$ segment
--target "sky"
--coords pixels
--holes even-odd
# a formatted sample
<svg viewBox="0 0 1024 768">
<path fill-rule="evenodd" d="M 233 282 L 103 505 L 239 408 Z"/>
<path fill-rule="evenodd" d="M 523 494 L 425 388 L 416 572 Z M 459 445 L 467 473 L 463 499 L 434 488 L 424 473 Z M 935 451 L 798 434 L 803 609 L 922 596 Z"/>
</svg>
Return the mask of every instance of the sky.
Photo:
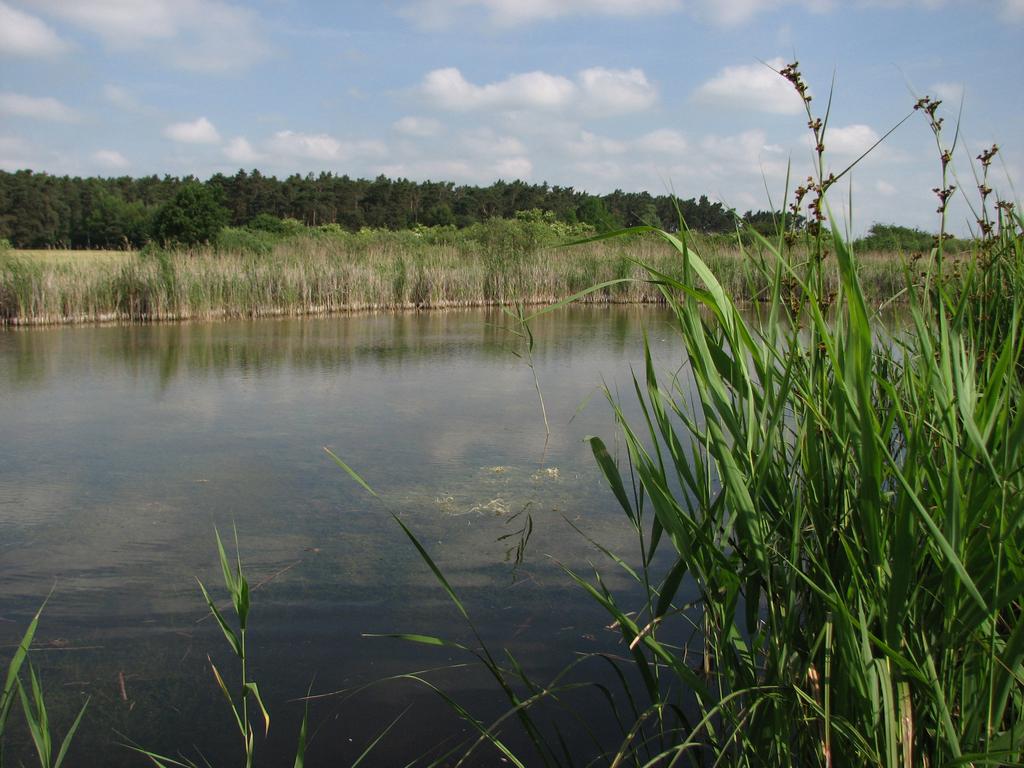
<svg viewBox="0 0 1024 768">
<path fill-rule="evenodd" d="M 895 129 L 833 189 L 832 213 L 855 234 L 880 221 L 937 230 L 938 149 L 924 117 L 911 109 L 920 95 L 943 99 L 944 144 L 954 143 L 957 192 L 950 214 L 953 230 L 965 232 L 977 199 L 974 157 L 994 143 L 1001 147 L 990 184 L 1010 200 L 1020 200 L 1012 184 L 1024 185 L 1024 0 L 386 0 L 359 2 L 185 0 L 0 0 L 0 168 L 74 175 L 209 175 L 253 168 L 279 177 L 325 171 L 370 179 L 379 175 L 480 184 L 517 179 L 603 193 L 618 189 L 693 197 L 705 194 L 741 211 L 781 207 L 789 190 L 811 173 L 813 154 L 803 103 L 776 71 L 796 59 L 809 86 L 814 114 L 823 118 L 832 97 L 825 139 L 829 170 L 839 173 L 890 131 Z"/>
</svg>

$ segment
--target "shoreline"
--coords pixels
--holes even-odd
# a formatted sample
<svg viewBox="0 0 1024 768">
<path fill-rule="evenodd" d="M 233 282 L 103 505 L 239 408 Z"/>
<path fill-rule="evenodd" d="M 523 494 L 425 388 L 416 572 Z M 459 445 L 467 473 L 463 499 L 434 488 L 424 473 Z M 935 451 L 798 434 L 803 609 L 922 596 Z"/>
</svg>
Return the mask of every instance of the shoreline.
<svg viewBox="0 0 1024 768">
<path fill-rule="evenodd" d="M 127 326 L 241 320 L 368 315 L 383 313 L 394 314 L 411 314 L 508 307 L 508 302 L 481 300 L 468 302 L 433 304 L 388 304 L 384 303 L 298 309 L 285 308 L 236 313 L 227 311 L 191 314 L 162 314 L 142 317 L 108 314 L 99 316 L 43 317 L 4 319 L 0 324 L 0 328 L 7 330 L 25 330 L 37 328 Z M 573 306 L 584 305 L 595 307 L 606 306 L 657 306 L 666 304 L 665 300 L 624 300 L 611 297 L 584 297 L 572 303 Z M 523 306 L 537 307 L 556 303 L 563 298 L 553 298 L 549 301 L 532 299 L 520 302 Z M 761 302 L 750 302 L 751 306 Z"/>
<path fill-rule="evenodd" d="M 121 325 L 268 317 L 294 317 L 388 311 L 425 311 L 506 306 L 544 306 L 599 286 L 576 302 L 587 304 L 664 304 L 665 296 L 645 268 L 678 281 L 684 278 L 685 263 L 661 242 L 641 237 L 632 240 L 521 250 L 502 245 L 489 248 L 433 244 L 396 243 L 391 238 L 357 248 L 343 241 L 325 243 L 308 237 L 280 244 L 272 253 L 260 256 L 238 251 L 226 252 L 213 249 L 148 253 L 72 252 L 34 253 L 10 252 L 0 263 L 0 326 L 11 328 L 83 325 Z M 695 249 L 734 297 L 752 306 L 762 303 L 776 287 L 788 292 L 793 286 L 773 283 L 771 256 L 757 250 L 718 246 L 698 241 Z M 906 287 L 908 260 L 896 253 L 866 252 L 860 256 L 861 279 L 872 301 L 891 302 Z M 833 261 L 823 269 L 825 297 L 837 294 L 839 280 Z M 791 255 L 793 267 L 799 269 L 808 256 L 799 250 Z"/>
</svg>

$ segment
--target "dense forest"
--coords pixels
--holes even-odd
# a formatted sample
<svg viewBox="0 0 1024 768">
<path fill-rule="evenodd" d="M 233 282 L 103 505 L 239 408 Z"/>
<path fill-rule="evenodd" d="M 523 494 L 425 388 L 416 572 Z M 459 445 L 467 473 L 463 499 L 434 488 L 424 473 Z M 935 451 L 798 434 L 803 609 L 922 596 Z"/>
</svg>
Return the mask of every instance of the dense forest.
<svg viewBox="0 0 1024 768">
<path fill-rule="evenodd" d="M 567 187 L 500 181 L 485 187 L 381 177 L 371 180 L 327 173 L 291 176 L 283 180 L 244 169 L 232 176 L 216 174 L 204 182 L 194 177 L 88 178 L 57 176 L 25 170 L 0 173 L 0 236 L 16 248 L 127 248 L 170 239 L 186 240 L 173 219 L 182 211 L 212 211 L 210 226 L 244 226 L 258 218 L 294 219 L 309 226 L 335 224 L 349 231 L 371 228 L 398 230 L 419 226 L 467 226 L 494 218 L 513 218 L 518 211 L 540 210 L 565 223 L 587 223 L 600 231 L 648 223 L 671 228 L 678 221 L 677 204 L 689 228 L 703 232 L 725 232 L 734 230 L 738 213 L 706 198 L 678 200 L 669 195 L 616 191 L 601 197 Z M 772 228 L 773 213 L 749 212 L 739 217 L 760 227 Z M 190 235 L 200 241 L 206 238 L 202 227 Z"/>
</svg>

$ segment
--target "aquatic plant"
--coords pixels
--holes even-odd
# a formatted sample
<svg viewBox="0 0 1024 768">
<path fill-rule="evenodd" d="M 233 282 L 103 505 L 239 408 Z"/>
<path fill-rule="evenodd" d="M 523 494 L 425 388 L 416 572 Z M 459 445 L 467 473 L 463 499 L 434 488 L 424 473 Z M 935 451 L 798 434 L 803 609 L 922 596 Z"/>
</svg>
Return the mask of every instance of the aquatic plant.
<svg viewBox="0 0 1024 768">
<path fill-rule="evenodd" d="M 0 691 L 0 766 L 3 766 L 4 744 L 8 721 L 20 684 L 19 675 L 34 637 L 42 609 L 41 607 L 32 618 L 8 665 L 7 672 L 4 679 L 3 687 Z"/>
<path fill-rule="evenodd" d="M 250 610 L 250 588 L 243 571 L 236 529 L 235 534 L 236 554 L 234 564 L 227 556 L 219 532 L 214 529 L 218 558 L 223 578 L 235 614 L 237 628 L 231 625 L 201 580 L 197 581 L 207 606 L 238 662 L 240 683 L 228 683 L 212 659 L 208 657 L 210 668 L 217 685 L 228 703 L 242 741 L 245 768 L 252 768 L 254 763 L 256 730 L 250 714 L 250 699 L 255 703 L 261 721 L 264 737 L 270 730 L 270 716 L 255 681 L 249 679 L 246 641 L 248 617 Z M 128 747 L 143 755 L 160 768 L 180 767 L 193 768 L 197 765 L 190 760 L 167 757 L 134 745 Z M 297 765 L 301 765 L 305 748 L 306 722 L 304 717 L 300 733 Z"/>
<path fill-rule="evenodd" d="M 38 757 L 41 768 L 58 768 L 62 765 L 75 734 L 88 707 L 89 699 L 84 703 L 54 754 L 54 736 L 51 732 L 49 717 L 39 676 L 30 664 L 29 673 L 31 700 L 19 678 L 17 681 L 18 691 L 29 732 Z"/>
<path fill-rule="evenodd" d="M 257 728 L 253 721 L 256 714 L 264 738 L 269 734 L 270 716 L 256 682 L 251 679 L 248 671 L 247 638 L 248 619 L 251 607 L 251 590 L 244 573 L 236 528 L 234 532 L 235 548 L 234 563 L 227 555 L 216 527 L 214 531 L 220 568 L 236 619 L 233 626 L 200 579 L 196 579 L 206 605 L 238 662 L 239 678 L 237 683 L 229 683 L 208 655 L 209 666 L 217 686 L 227 701 L 242 741 L 242 752 L 245 768 L 253 768 L 255 761 Z M 198 768 L 198 763 L 184 756 L 169 757 L 130 743 L 123 745 L 146 758 L 158 768 Z M 309 711 L 310 689 L 307 688 L 302 717 L 296 739 L 294 768 L 303 768 L 310 739 L 309 728 Z M 350 768 L 360 766 L 401 719 L 400 714 L 371 740 Z M 206 758 L 202 756 L 202 764 L 210 765 Z M 256 707 L 250 707 L 250 698 Z"/>
<path fill-rule="evenodd" d="M 627 659 L 612 659 L 623 685 L 607 702 L 622 725 L 615 744 L 599 737 L 595 754 L 578 760 L 528 714 L 543 699 L 558 700 L 571 683 L 564 675 L 545 685 L 528 679 L 513 658 L 505 669 L 486 648 L 470 649 L 500 683 L 513 709 L 487 727 L 456 708 L 481 734 L 464 754 L 488 742 L 514 763 L 708 766 L 1009 765 L 1024 761 L 1024 553 L 1021 549 L 1024 509 L 1024 220 L 1009 202 L 998 202 L 994 216 L 979 208 L 980 232 L 965 263 L 945 260 L 944 223 L 921 273 L 906 270 L 903 283 L 910 329 L 893 335 L 878 326 L 862 283 L 860 259 L 831 218 L 827 193 L 837 177 L 819 172 L 795 191 L 794 210 L 809 206 L 812 241 L 797 255 L 784 218 L 774 240 L 751 232 L 770 291 L 760 318 L 750 321 L 683 227 L 676 234 L 646 226 L 628 232 L 660 237 L 681 267 L 675 274 L 652 264 L 639 265 L 671 311 L 688 363 L 666 380 L 649 354 L 634 384 L 644 419 L 631 425 L 613 393 L 607 393 L 621 428 L 627 462 L 616 463 L 600 437 L 589 438 L 595 459 L 638 539 L 640 560 L 601 550 L 645 595 L 640 604 L 622 605 L 600 573 L 567 575 L 609 613 Z M 943 183 L 936 189 L 944 222 L 950 158 L 929 100 L 919 103 L 931 120 L 942 158 Z M 517 721 L 529 730 L 535 756 L 511 755 L 502 735 Z M 468 614 L 423 546 L 413 542 L 466 621 Z M 808 113 L 821 159 L 826 124 Z M 796 64 L 781 73 L 806 95 Z M 829 260 L 839 277 L 834 292 L 824 277 Z M 510 678 L 526 689 L 527 696 L 509 691 Z"/>
<path fill-rule="evenodd" d="M 0 767 L 4 764 L 5 737 L 10 714 L 16 695 L 21 702 L 26 725 L 38 758 L 41 768 L 58 768 L 62 765 L 89 703 L 87 698 L 61 742 L 54 755 L 54 735 L 51 731 L 49 715 L 39 675 L 33 667 L 29 664 L 29 696 L 21 679 L 21 671 L 26 662 L 46 600 L 32 617 L 10 660 L 0 695 Z"/>
</svg>

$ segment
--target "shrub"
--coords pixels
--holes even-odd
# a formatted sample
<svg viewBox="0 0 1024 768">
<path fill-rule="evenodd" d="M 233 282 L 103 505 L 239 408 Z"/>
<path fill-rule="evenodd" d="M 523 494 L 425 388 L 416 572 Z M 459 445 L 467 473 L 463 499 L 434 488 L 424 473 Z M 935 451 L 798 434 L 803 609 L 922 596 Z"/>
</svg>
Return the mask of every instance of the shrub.
<svg viewBox="0 0 1024 768">
<path fill-rule="evenodd" d="M 218 232 L 215 243 L 216 251 L 223 253 L 229 253 L 233 252 L 259 256 L 264 256 L 271 253 L 275 244 L 281 239 L 267 230 L 229 227 L 225 227 Z"/>
<path fill-rule="evenodd" d="M 267 232 L 272 234 L 283 235 L 287 233 L 288 228 L 282 219 L 267 213 L 261 213 L 249 220 L 245 225 L 246 229 Z"/>
<path fill-rule="evenodd" d="M 214 192 L 210 189 L 198 183 L 191 183 L 182 187 L 171 200 L 159 209 L 154 219 L 153 229 L 156 240 L 166 243 L 177 243 L 188 246 L 213 242 L 219 232 L 228 222 L 228 213 L 219 203 Z"/>
<path fill-rule="evenodd" d="M 928 253 L 935 246 L 936 236 L 920 229 L 890 224 L 874 223 L 866 236 L 855 241 L 853 245 L 858 250 L 862 251 L 866 250 L 911 253 Z M 952 240 L 945 243 L 946 250 L 965 250 L 969 247 L 969 243 L 959 240 Z"/>
</svg>

